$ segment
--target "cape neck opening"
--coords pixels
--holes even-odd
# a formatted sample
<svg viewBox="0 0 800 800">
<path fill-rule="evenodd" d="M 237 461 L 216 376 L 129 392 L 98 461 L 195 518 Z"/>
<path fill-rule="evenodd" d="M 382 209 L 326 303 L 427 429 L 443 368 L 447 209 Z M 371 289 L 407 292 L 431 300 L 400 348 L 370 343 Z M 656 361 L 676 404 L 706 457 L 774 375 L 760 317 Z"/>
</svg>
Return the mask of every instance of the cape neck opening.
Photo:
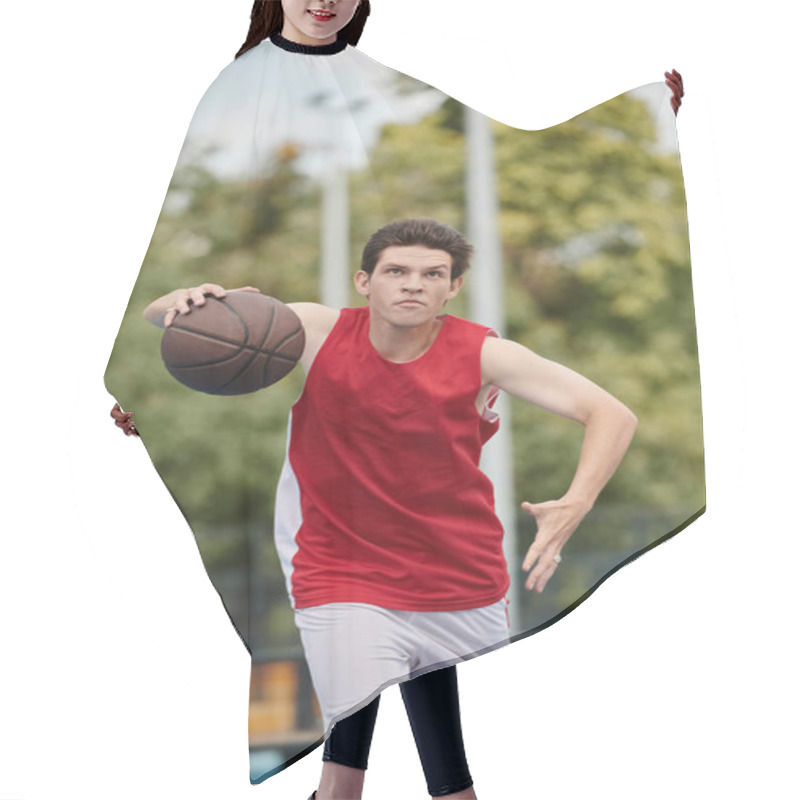
<svg viewBox="0 0 800 800">
<path fill-rule="evenodd" d="M 336 54 L 344 50 L 347 46 L 347 41 L 344 39 L 338 39 L 333 43 L 321 45 L 310 45 L 300 44 L 287 39 L 277 32 L 270 37 L 270 41 L 275 45 L 280 48 L 290 52 L 311 55 L 331 55 Z"/>
</svg>

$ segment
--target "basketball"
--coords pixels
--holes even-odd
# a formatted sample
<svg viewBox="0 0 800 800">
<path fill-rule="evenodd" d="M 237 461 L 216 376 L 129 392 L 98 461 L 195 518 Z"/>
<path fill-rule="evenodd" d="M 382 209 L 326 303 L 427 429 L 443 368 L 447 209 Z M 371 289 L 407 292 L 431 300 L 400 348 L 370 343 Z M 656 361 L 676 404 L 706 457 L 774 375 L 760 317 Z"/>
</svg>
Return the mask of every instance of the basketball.
<svg viewBox="0 0 800 800">
<path fill-rule="evenodd" d="M 278 381 L 291 371 L 301 356 L 305 345 L 305 333 L 299 318 L 289 307 L 274 298 L 257 293 L 230 291 L 222 299 L 206 294 L 204 306 L 193 306 L 189 314 L 175 316 L 172 325 L 164 330 L 161 346 L 162 358 L 169 373 L 181 383 L 194 390 L 215 395 L 236 395 L 254 392 Z"/>
</svg>

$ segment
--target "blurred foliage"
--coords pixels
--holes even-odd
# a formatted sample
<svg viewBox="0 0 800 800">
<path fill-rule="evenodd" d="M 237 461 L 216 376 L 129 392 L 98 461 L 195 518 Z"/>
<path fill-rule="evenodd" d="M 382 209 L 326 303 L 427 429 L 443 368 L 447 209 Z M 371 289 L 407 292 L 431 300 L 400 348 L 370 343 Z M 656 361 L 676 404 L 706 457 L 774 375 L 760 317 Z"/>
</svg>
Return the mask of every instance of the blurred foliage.
<svg viewBox="0 0 800 800">
<path fill-rule="evenodd" d="M 564 566 L 545 595 L 523 599 L 524 626 L 537 626 L 575 601 L 614 566 L 681 525 L 704 505 L 703 456 L 698 370 L 685 203 L 678 157 L 658 150 L 654 122 L 644 102 L 624 94 L 561 125 L 531 133 L 495 124 L 500 231 L 504 246 L 507 336 L 595 380 L 632 408 L 641 420 L 632 451 L 569 547 Z M 159 356 L 160 331 L 142 320 L 144 306 L 172 289 L 211 281 L 231 288 L 249 284 L 286 301 L 319 300 L 319 187 L 294 169 L 297 147 L 283 147 L 258 180 L 222 182 L 198 165 L 176 173 L 122 325 L 105 381 L 125 409 L 134 409 L 147 450 L 193 528 L 208 570 L 244 638 L 255 648 L 291 644 L 295 634 L 270 533 L 274 489 L 284 456 L 287 413 L 301 389 L 302 376 L 296 372 L 271 389 L 242 397 L 215 398 L 187 390 L 167 375 Z M 397 217 L 430 216 L 464 230 L 465 145 L 460 105 L 452 100 L 414 126 L 386 126 L 367 169 L 350 176 L 352 264 L 356 271 L 364 242 L 378 228 Z M 581 427 L 525 403 L 512 405 L 516 498 L 537 501 L 561 496 L 572 477 L 580 447 Z M 520 518 L 521 553 L 533 535 L 531 519 Z M 447 311 L 465 315 L 464 298 L 457 298 Z"/>
</svg>

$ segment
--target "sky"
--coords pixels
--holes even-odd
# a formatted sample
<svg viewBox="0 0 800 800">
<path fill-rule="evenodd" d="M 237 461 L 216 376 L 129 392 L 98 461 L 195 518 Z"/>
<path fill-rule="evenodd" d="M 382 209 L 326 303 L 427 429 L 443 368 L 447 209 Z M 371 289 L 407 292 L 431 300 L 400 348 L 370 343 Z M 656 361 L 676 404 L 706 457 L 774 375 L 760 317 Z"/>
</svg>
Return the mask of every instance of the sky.
<svg viewBox="0 0 800 800">
<path fill-rule="evenodd" d="M 619 572 L 569 617 L 534 637 L 459 668 L 465 735 L 479 797 L 626 798 L 791 797 L 797 794 L 792 732 L 797 714 L 794 573 L 797 553 L 794 318 L 798 260 L 793 239 L 797 179 L 787 18 L 776 0 L 745 9 L 720 2 L 523 4 L 518 2 L 434 4 L 420 0 L 378 0 L 360 49 L 380 62 L 418 78 L 506 123 L 533 129 L 553 125 L 677 67 L 687 83 L 678 128 L 689 215 L 706 437 L 708 513 L 678 536 Z M 245 729 L 249 662 L 201 568 L 192 536 L 138 441 L 124 437 L 112 426 L 102 376 L 195 104 L 244 39 L 250 3 L 243 0 L 120 3 L 47 1 L 3 6 L 1 29 L 6 111 L 3 131 L 4 273 L 9 301 L 3 316 L 4 523 L 0 543 L 0 800 L 131 798 L 307 798 L 316 784 L 320 762 L 315 754 L 258 787 L 249 787 Z M 396 690 L 385 694 L 364 799 L 425 797 L 424 786 Z"/>
</svg>

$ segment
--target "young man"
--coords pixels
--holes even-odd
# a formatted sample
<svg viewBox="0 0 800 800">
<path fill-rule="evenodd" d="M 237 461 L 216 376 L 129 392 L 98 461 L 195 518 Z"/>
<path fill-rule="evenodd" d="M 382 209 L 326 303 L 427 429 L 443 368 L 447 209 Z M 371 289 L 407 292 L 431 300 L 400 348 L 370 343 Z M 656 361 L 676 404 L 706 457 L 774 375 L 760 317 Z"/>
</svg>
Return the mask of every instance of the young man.
<svg viewBox="0 0 800 800">
<path fill-rule="evenodd" d="M 429 219 L 398 220 L 378 231 L 368 242 L 354 284 L 368 305 L 340 311 L 311 303 L 291 304 L 307 331 L 301 363 L 307 375 L 304 391 L 292 410 L 287 457 L 276 500 L 276 540 L 326 728 L 375 696 L 389 683 L 423 674 L 508 642 L 505 594 L 510 580 L 502 548 L 502 528 L 494 512 L 492 485 L 479 466 L 481 448 L 500 423 L 490 407 L 499 389 L 584 425 L 585 434 L 577 469 L 568 491 L 558 500 L 522 506 L 536 520 L 538 531 L 523 561 L 527 589 L 542 592 L 561 560 L 561 551 L 619 464 L 631 440 L 637 420 L 623 404 L 586 378 L 474 323 L 441 313 L 444 305 L 460 291 L 473 249 L 456 230 Z M 208 295 L 225 296 L 222 286 L 207 284 L 167 294 L 149 306 L 144 315 L 154 324 L 169 326 L 177 314 L 187 314 Z M 474 797 L 472 790 L 450 786 L 438 796 Z M 323 774 L 319 800 L 330 796 Z"/>
</svg>

